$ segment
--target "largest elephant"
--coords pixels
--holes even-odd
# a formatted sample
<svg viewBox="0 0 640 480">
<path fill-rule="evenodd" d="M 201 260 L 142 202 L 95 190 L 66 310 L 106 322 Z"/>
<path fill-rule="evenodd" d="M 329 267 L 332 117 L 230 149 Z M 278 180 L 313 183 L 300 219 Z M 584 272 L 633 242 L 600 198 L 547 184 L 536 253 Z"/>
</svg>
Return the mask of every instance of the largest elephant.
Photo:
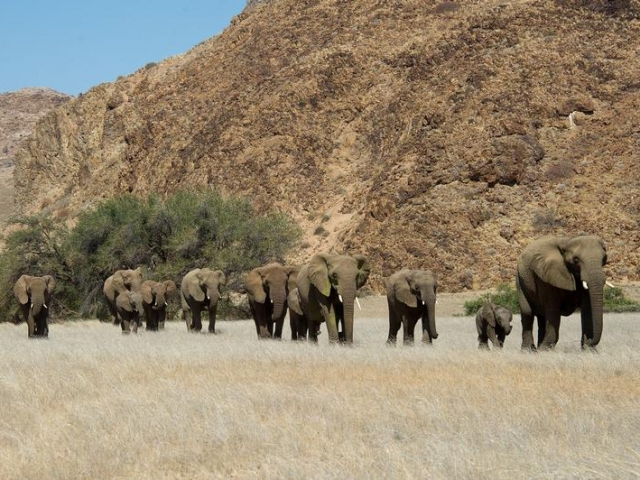
<svg viewBox="0 0 640 480">
<path fill-rule="evenodd" d="M 354 306 L 357 290 L 365 284 L 370 272 L 370 264 L 364 255 L 342 255 L 322 253 L 313 256 L 309 262 L 302 267 L 297 279 L 301 308 L 309 323 L 309 338 L 313 341 L 317 341 L 317 332 L 320 324 L 326 321 L 330 344 L 342 341 L 353 344 Z M 343 331 L 337 330 L 340 325 Z"/>
<path fill-rule="evenodd" d="M 117 296 L 125 292 L 139 292 L 143 281 L 142 274 L 142 267 L 134 269 L 128 269 L 118 270 L 112 275 L 105 280 L 103 290 L 107 303 L 110 312 L 113 317 L 114 326 L 120 324 L 121 318 L 118 313 L 116 302 Z"/>
<path fill-rule="evenodd" d="M 274 262 L 264 266 L 258 267 L 250 271 L 244 279 L 244 287 L 247 292 L 251 311 L 256 327 L 258 338 L 282 338 L 283 323 L 287 312 L 287 297 L 290 291 L 296 288 L 299 267 L 287 266 Z"/>
<path fill-rule="evenodd" d="M 538 321 L 538 348 L 544 350 L 553 348 L 558 341 L 561 316 L 568 316 L 580 307 L 581 314 L 582 332 L 581 343 L 582 347 L 594 348 L 600 341 L 603 328 L 603 289 L 606 281 L 603 267 L 608 260 L 604 241 L 599 236 L 545 236 L 533 242 L 526 247 L 518 258 L 516 282 L 521 312 L 522 328 L 522 349 L 535 350 L 533 335 L 534 316 Z"/>
<path fill-rule="evenodd" d="M 22 315 L 28 326 L 28 334 L 29 338 L 38 337 L 48 337 L 48 319 L 51 296 L 57 284 L 51 275 L 37 276 L 22 275 L 15 284 L 13 290 L 15 295 L 20 305 L 20 310 Z"/>
<path fill-rule="evenodd" d="M 226 278 L 223 272 L 219 270 L 214 271 L 207 268 L 195 269 L 187 273 L 183 278 L 181 284 L 181 304 L 184 318 L 188 331 L 193 331 L 198 332 L 202 330 L 201 314 L 204 309 L 209 310 L 209 318 L 208 331 L 215 334 L 215 325 L 218 301 L 221 295 L 221 289 L 226 283 Z"/>
</svg>

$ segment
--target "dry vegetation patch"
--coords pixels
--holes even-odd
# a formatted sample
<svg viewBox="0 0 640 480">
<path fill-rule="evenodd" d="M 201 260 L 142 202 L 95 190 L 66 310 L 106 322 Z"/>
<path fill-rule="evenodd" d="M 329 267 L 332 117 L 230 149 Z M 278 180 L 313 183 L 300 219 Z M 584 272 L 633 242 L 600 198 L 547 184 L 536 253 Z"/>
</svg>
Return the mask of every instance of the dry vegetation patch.
<svg viewBox="0 0 640 480">
<path fill-rule="evenodd" d="M 637 315 L 608 316 L 599 355 L 580 353 L 578 316 L 564 321 L 557 352 L 534 355 L 519 353 L 519 322 L 502 352 L 478 352 L 474 322 L 471 317 L 439 318 L 440 337 L 433 347 L 386 347 L 387 321 L 383 318 L 357 318 L 355 348 L 329 347 L 325 331 L 318 345 L 256 340 L 252 321 L 221 322 L 218 335 L 188 334 L 182 324 L 170 323 L 166 332 L 122 336 L 117 328 L 96 322 L 53 324 L 49 341 L 28 341 L 24 326 L 0 325 L 0 396 L 4 401 L 0 416 L 0 472 L 1 478 L 307 478 L 441 478 L 632 477 L 640 473 L 640 451 L 634 446 L 640 424 L 637 407 L 640 396 L 640 358 L 634 342 L 639 330 Z"/>
</svg>

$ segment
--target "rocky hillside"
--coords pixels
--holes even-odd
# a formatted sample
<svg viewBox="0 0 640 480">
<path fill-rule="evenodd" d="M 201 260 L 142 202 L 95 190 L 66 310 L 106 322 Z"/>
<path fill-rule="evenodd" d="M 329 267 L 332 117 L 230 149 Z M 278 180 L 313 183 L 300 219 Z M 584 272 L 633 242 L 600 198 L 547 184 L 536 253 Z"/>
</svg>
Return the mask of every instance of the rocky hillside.
<svg viewBox="0 0 640 480">
<path fill-rule="evenodd" d="M 304 227 L 308 235 L 291 261 L 302 261 L 317 250 L 363 252 L 373 260 L 372 287 L 380 289 L 383 278 L 402 266 L 434 269 L 443 290 L 478 289 L 513 279 L 515 259 L 524 244 L 545 233 L 598 233 L 606 239 L 611 260 L 608 270 L 612 281 L 637 280 L 640 274 L 639 224 L 640 78 L 636 55 L 640 48 L 639 4 L 633 0 L 444 1 L 412 0 L 273 0 L 248 7 L 222 34 L 179 56 L 140 70 L 112 84 L 102 84 L 44 117 L 18 157 L 15 179 L 21 206 L 28 212 L 47 211 L 66 219 L 102 198 L 127 192 L 143 195 L 205 185 L 252 197 L 259 210 L 278 209 L 292 214 Z M 32 184 L 40 185 L 38 195 L 33 195 Z"/>
<path fill-rule="evenodd" d="M 28 137 L 33 130 L 37 120 L 50 110 L 65 103 L 70 97 L 50 89 L 42 88 L 26 88 L 16 92 L 0 93 L 0 224 L 14 211 L 13 201 L 14 197 L 13 175 L 14 163 L 14 158 L 21 141 Z"/>
</svg>

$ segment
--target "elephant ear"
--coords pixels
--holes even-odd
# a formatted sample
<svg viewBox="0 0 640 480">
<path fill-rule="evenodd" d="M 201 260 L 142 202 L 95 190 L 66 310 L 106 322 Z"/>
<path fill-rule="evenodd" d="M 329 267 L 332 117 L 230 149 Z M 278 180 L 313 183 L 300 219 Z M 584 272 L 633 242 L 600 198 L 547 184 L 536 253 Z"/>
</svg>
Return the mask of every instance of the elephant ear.
<svg viewBox="0 0 640 480">
<path fill-rule="evenodd" d="M 327 263 L 328 259 L 326 254 L 315 254 L 308 263 L 307 274 L 312 284 L 317 288 L 320 293 L 326 297 L 330 296 L 331 286 L 328 275 L 328 267 Z"/>
<path fill-rule="evenodd" d="M 205 294 L 201 286 L 204 279 L 202 273 L 201 275 L 201 270 L 198 270 L 193 272 L 193 273 L 188 280 L 188 292 L 191 298 L 198 302 L 203 302 L 205 299 Z"/>
<path fill-rule="evenodd" d="M 163 282 L 166 292 L 167 296 L 171 296 L 172 295 L 176 292 L 177 288 L 176 284 L 172 280 L 168 280 L 164 282 Z"/>
<path fill-rule="evenodd" d="M 114 290 L 114 291 L 119 292 L 119 293 L 129 289 L 126 286 L 124 277 L 121 271 L 117 271 L 117 272 L 113 274 L 111 278 L 112 278 L 111 284 Z"/>
<path fill-rule="evenodd" d="M 370 272 L 370 264 L 368 260 L 364 255 L 357 254 L 353 256 L 357 263 L 358 272 L 356 280 L 356 288 L 361 288 L 366 282 L 369 276 Z"/>
<path fill-rule="evenodd" d="M 294 288 L 289 294 L 287 298 L 288 300 L 288 305 L 291 310 L 295 313 L 302 316 L 304 314 L 301 308 L 298 288 Z"/>
<path fill-rule="evenodd" d="M 301 268 L 297 266 L 286 266 L 285 270 L 287 273 L 287 291 L 290 292 L 297 288 L 297 277 Z"/>
<path fill-rule="evenodd" d="M 27 275 L 22 275 L 15 284 L 13 289 L 14 293 L 20 304 L 24 305 L 28 303 L 29 300 L 28 291 Z"/>
<path fill-rule="evenodd" d="M 481 316 L 491 327 L 496 328 L 496 322 L 494 306 L 491 302 L 486 302 L 483 306 L 481 312 Z"/>
<path fill-rule="evenodd" d="M 214 272 L 218 280 L 218 290 L 220 294 L 221 292 L 221 288 L 222 286 L 226 286 L 226 277 L 224 273 L 220 270 L 217 270 Z"/>
<path fill-rule="evenodd" d="M 49 294 L 53 293 L 56 287 L 56 282 L 53 276 L 49 275 L 46 275 L 42 278 L 44 278 L 47 285 L 47 290 Z"/>
<path fill-rule="evenodd" d="M 529 265 L 535 274 L 545 282 L 557 288 L 570 291 L 576 291 L 575 279 L 566 267 L 563 255 L 568 239 L 567 237 L 554 237 L 541 242 L 534 248 Z"/>
<path fill-rule="evenodd" d="M 264 304 L 266 300 L 266 293 L 263 286 L 263 280 L 261 275 L 259 269 L 254 269 L 246 275 L 244 283 L 244 287 L 248 294 L 252 296 L 257 303 Z"/>
<path fill-rule="evenodd" d="M 131 292 L 125 292 L 121 294 L 116 298 L 116 305 L 119 309 L 124 311 L 129 312 L 135 311 L 135 304 L 134 304 Z"/>
<path fill-rule="evenodd" d="M 149 304 L 153 303 L 153 293 L 152 286 L 150 281 L 146 281 L 142 283 L 140 290 L 144 303 Z"/>
<path fill-rule="evenodd" d="M 408 306 L 415 309 L 418 305 L 416 296 L 411 292 L 410 286 L 406 275 L 402 275 L 393 282 L 393 291 L 396 299 Z"/>
</svg>

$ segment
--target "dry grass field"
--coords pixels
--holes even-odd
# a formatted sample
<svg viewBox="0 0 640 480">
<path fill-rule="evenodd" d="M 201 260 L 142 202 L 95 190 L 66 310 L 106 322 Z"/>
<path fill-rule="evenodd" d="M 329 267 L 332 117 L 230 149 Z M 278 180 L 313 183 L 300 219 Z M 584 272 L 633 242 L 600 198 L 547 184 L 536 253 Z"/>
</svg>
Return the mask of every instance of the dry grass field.
<svg viewBox="0 0 640 480">
<path fill-rule="evenodd" d="M 376 317 L 366 308 L 356 320 L 356 345 L 352 348 L 329 346 L 324 331 L 317 346 L 281 341 L 258 341 L 251 321 L 219 322 L 219 335 L 188 334 L 182 323 L 169 323 L 165 332 L 123 336 L 115 326 L 93 322 L 52 324 L 49 340 L 27 340 L 26 325 L 0 324 L 0 479 L 46 478 L 428 478 L 640 478 L 640 317 L 636 315 L 608 315 L 598 354 L 582 353 L 579 344 L 579 317 L 564 319 L 556 352 L 533 355 L 519 353 L 521 327 L 518 319 L 503 352 L 478 352 L 474 321 L 469 317 L 438 318 L 439 337 L 433 346 L 386 347 L 387 322 L 381 309 Z"/>
</svg>

